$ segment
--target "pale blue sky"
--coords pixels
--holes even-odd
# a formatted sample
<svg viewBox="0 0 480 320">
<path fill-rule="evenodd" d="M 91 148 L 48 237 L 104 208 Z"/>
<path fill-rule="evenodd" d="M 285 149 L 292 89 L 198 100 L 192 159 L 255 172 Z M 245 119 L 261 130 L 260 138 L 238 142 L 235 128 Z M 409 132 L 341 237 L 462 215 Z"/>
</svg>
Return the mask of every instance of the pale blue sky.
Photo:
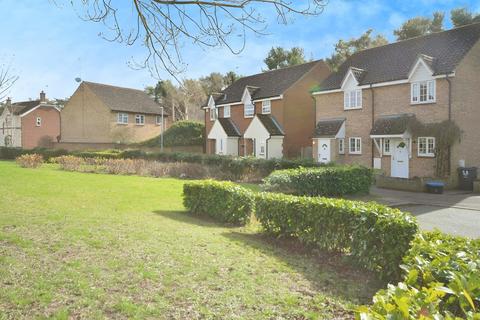
<svg viewBox="0 0 480 320">
<path fill-rule="evenodd" d="M 55 6 L 51 0 L 2 0 L 0 4 L 0 38 L 2 42 L 0 49 L 0 62 L 11 62 L 13 71 L 18 75 L 19 79 L 9 94 L 16 101 L 29 98 L 36 98 L 40 90 L 45 90 L 49 98 L 63 98 L 71 95 L 77 86 L 74 79 L 80 77 L 85 80 L 136 88 L 140 88 L 156 82 L 147 70 L 133 70 L 127 64 L 133 59 L 141 59 L 145 52 L 141 46 L 128 47 L 123 44 L 113 43 L 104 40 L 97 34 L 106 31 L 103 25 L 80 20 L 68 3 L 62 7 Z M 436 10 L 446 11 L 446 27 L 450 27 L 448 12 L 452 8 L 465 6 L 476 12 L 480 12 L 480 2 L 471 0 L 462 0 L 458 1 L 444 0 L 391 1 L 383 0 L 330 0 L 322 15 L 309 18 L 299 17 L 286 26 L 276 24 L 272 15 L 267 36 L 259 37 L 253 34 L 247 35 L 247 46 L 240 55 L 233 55 L 223 48 L 205 50 L 185 43 L 183 55 L 184 60 L 187 64 L 187 70 L 181 77 L 189 78 L 202 76 L 214 71 L 225 72 L 232 70 L 244 75 L 260 72 L 264 66 L 263 60 L 271 46 L 282 46 L 286 47 L 299 46 L 304 48 L 307 58 L 321 59 L 330 55 L 338 39 L 356 37 L 370 28 L 394 41 L 392 30 L 400 25 L 404 20 L 417 15 L 429 15 Z M 121 3 L 127 10 L 130 6 L 130 1 L 118 0 L 113 2 Z"/>
</svg>

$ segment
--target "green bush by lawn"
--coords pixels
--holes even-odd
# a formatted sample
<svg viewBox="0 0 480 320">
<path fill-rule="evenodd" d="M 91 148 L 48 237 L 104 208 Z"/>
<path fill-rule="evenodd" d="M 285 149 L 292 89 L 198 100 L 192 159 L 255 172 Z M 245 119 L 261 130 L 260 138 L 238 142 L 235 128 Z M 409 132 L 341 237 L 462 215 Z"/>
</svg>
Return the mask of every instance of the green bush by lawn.
<svg viewBox="0 0 480 320">
<path fill-rule="evenodd" d="M 358 193 L 368 193 L 373 180 L 373 173 L 371 169 L 360 166 L 328 166 L 320 168 L 303 168 L 303 167 L 292 169 L 274 171 L 265 179 L 262 187 L 265 191 L 280 192 L 289 194 L 313 196 L 339 196 Z"/>
<path fill-rule="evenodd" d="M 181 120 L 183 121 L 178 121 L 172 124 L 172 126 L 165 131 L 163 139 L 164 139 L 164 147 L 183 146 L 202 146 L 205 142 L 204 131 L 205 133 L 205 127 L 202 123 L 195 121 L 185 120 Z M 141 146 L 154 147 L 159 147 L 161 143 L 160 140 L 160 136 L 158 136 L 144 142 L 137 144 Z"/>
</svg>

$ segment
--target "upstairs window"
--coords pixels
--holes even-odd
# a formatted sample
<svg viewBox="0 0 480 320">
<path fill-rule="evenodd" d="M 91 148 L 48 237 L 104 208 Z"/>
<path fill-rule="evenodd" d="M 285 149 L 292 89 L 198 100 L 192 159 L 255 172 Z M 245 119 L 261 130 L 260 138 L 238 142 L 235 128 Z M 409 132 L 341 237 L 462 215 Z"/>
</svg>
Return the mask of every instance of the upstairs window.
<svg viewBox="0 0 480 320">
<path fill-rule="evenodd" d="M 357 109 L 362 108 L 362 91 L 361 89 L 358 89 L 354 90 L 344 91 L 344 109 Z"/>
<path fill-rule="evenodd" d="M 215 107 L 211 107 L 210 110 L 210 119 L 211 121 L 215 121 L 217 118 L 217 109 Z"/>
<path fill-rule="evenodd" d="M 430 103 L 435 102 L 435 80 L 429 80 L 427 81 L 423 81 L 415 82 L 411 84 L 411 103 L 413 104 Z"/>
<path fill-rule="evenodd" d="M 38 128 L 39 126 L 40 128 L 42 121 L 41 117 L 36 117 L 36 122 L 35 123 Z"/>
<path fill-rule="evenodd" d="M 349 141 L 349 153 L 352 154 L 361 154 L 361 138 L 359 137 L 351 137 Z"/>
<path fill-rule="evenodd" d="M 270 114 L 271 112 L 271 101 L 269 100 L 264 100 L 266 101 L 262 101 L 262 114 Z"/>
<path fill-rule="evenodd" d="M 255 108 L 253 103 L 249 102 L 244 105 L 244 117 L 247 118 L 252 118 L 254 116 L 254 112 Z"/>
<path fill-rule="evenodd" d="M 128 124 L 128 114 L 124 113 L 118 113 L 117 116 L 117 123 L 120 124 Z"/>
<path fill-rule="evenodd" d="M 433 137 L 419 137 L 418 140 L 418 156 L 421 157 L 433 157 L 435 156 L 434 151 L 435 153 L 435 138 Z"/>
<path fill-rule="evenodd" d="M 141 114 L 137 114 L 135 117 L 135 121 L 136 125 L 144 125 L 145 123 L 145 116 Z"/>
<path fill-rule="evenodd" d="M 225 106 L 223 109 L 223 114 L 224 118 L 230 118 L 231 114 L 231 107 L 228 105 L 229 106 Z"/>
</svg>

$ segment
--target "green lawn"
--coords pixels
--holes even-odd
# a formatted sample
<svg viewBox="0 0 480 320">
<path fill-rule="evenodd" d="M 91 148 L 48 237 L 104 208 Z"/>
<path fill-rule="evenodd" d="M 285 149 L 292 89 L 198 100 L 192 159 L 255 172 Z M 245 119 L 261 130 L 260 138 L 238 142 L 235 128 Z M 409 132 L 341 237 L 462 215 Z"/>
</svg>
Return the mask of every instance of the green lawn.
<svg viewBox="0 0 480 320">
<path fill-rule="evenodd" d="M 39 169 L 24 169 L 11 162 L 0 162 L 0 319 L 66 318 L 99 319 L 106 318 L 219 319 L 255 319 L 350 318 L 356 304 L 369 302 L 373 294 L 381 285 L 365 273 L 343 263 L 340 258 L 319 253 L 313 254 L 290 242 L 274 240 L 261 235 L 255 227 L 239 228 L 225 227 L 210 221 L 189 216 L 184 210 L 181 197 L 182 180 L 63 172 L 50 165 Z"/>
</svg>

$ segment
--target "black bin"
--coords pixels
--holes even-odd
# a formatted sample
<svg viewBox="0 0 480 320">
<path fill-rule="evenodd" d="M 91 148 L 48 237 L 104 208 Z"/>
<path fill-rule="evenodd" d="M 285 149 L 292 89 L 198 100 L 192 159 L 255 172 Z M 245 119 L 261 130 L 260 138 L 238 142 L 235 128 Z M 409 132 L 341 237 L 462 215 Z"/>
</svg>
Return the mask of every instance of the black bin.
<svg viewBox="0 0 480 320">
<path fill-rule="evenodd" d="M 477 178 L 477 169 L 476 167 L 472 167 L 466 168 L 468 167 L 464 167 L 462 168 L 458 168 L 459 180 L 459 189 L 464 190 L 473 190 L 473 183 Z"/>
</svg>

